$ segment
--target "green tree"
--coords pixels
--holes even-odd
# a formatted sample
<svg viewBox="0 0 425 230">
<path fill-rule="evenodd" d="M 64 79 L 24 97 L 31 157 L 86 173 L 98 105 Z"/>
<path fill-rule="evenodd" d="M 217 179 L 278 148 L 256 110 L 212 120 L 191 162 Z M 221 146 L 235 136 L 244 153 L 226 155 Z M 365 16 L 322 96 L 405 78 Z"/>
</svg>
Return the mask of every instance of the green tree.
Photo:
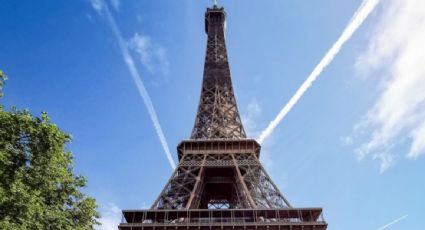
<svg viewBox="0 0 425 230">
<path fill-rule="evenodd" d="M 3 95 L 2 91 L 4 83 L 4 82 L 7 78 L 5 74 L 0 70 L 0 99 Z"/>
<path fill-rule="evenodd" d="M 86 186 L 86 178 L 74 174 L 72 153 L 66 149 L 66 145 L 71 141 L 70 135 L 64 132 L 51 122 L 46 113 L 42 113 L 41 117 L 33 117 L 28 110 L 21 111 L 14 108 L 7 112 L 0 105 L 0 229 L 4 230 L 21 229 L 41 230 L 50 229 L 92 229 L 98 222 L 99 215 L 96 210 L 97 206 L 95 200 L 79 191 Z M 0 93 L 6 77 L 0 71 Z"/>
</svg>

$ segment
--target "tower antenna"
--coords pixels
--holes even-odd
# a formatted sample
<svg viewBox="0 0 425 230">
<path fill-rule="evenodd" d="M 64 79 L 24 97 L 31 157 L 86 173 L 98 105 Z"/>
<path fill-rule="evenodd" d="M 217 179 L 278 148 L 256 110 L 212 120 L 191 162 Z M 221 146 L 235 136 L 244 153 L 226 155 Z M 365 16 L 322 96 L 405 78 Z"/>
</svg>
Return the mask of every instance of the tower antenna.
<svg viewBox="0 0 425 230">
<path fill-rule="evenodd" d="M 214 6 L 217 6 L 218 4 L 218 0 L 214 0 Z"/>
</svg>

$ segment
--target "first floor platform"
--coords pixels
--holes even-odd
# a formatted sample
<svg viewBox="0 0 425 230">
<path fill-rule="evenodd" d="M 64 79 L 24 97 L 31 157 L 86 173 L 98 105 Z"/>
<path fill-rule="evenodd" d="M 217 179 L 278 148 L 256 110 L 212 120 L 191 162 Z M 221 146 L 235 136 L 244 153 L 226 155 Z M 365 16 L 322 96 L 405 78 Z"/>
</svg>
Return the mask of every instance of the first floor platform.
<svg viewBox="0 0 425 230">
<path fill-rule="evenodd" d="M 124 210 L 122 223 L 118 226 L 120 230 L 326 230 L 327 224 L 323 217 L 321 208 L 286 208 L 284 209 L 198 209 L 176 210 Z"/>
</svg>

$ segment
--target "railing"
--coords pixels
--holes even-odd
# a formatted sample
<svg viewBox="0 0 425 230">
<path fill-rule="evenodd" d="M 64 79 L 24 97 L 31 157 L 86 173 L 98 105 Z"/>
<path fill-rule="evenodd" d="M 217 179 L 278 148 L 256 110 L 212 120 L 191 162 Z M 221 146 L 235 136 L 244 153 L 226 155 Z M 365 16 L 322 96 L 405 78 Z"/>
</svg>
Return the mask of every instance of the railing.
<svg viewBox="0 0 425 230">
<path fill-rule="evenodd" d="M 212 139 L 204 140 L 190 139 L 192 140 L 187 140 L 180 143 L 177 148 L 178 150 L 179 160 L 183 154 L 197 154 L 201 153 L 206 154 L 214 154 L 231 153 L 235 154 L 240 153 L 249 153 L 257 155 L 259 157 L 261 146 L 253 139 Z"/>
<path fill-rule="evenodd" d="M 207 224 L 211 225 L 218 224 L 247 225 L 251 224 L 260 225 L 268 225 L 294 223 L 311 223 L 326 224 L 326 223 L 322 215 L 322 208 L 303 208 L 301 209 L 289 208 L 287 209 L 232 209 L 212 210 L 200 209 L 178 210 L 127 210 L 123 211 L 123 224 L 162 225 L 192 225 Z"/>
</svg>

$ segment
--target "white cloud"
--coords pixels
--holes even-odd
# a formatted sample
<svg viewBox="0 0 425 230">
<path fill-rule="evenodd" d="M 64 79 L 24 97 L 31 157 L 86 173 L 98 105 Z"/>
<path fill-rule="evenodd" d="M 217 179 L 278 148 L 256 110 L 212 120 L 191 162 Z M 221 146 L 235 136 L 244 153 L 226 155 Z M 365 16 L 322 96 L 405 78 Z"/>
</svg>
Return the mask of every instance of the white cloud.
<svg viewBox="0 0 425 230">
<path fill-rule="evenodd" d="M 91 3 L 94 10 L 100 14 L 101 14 L 103 8 L 103 4 L 102 0 L 91 0 Z"/>
<path fill-rule="evenodd" d="M 414 159 L 425 153 L 425 20 L 425 0 L 389 0 L 384 3 L 382 14 L 371 37 L 367 51 L 361 55 L 356 66 L 358 71 L 368 76 L 373 75 L 382 79 L 379 97 L 364 119 L 355 128 L 355 133 L 363 133 L 367 135 L 367 141 L 356 150 L 360 159 L 370 155 L 381 162 L 380 172 L 383 172 L 393 164 L 397 154 L 391 151 L 396 146 L 407 141 L 410 143 L 410 150 L 404 154 L 409 158 Z"/>
<path fill-rule="evenodd" d="M 282 121 L 286 116 L 298 102 L 304 94 L 312 85 L 325 69 L 332 62 L 343 46 L 352 36 L 363 23 L 378 4 L 381 0 L 363 0 L 362 4 L 354 14 L 352 18 L 340 36 L 330 49 L 316 66 L 310 74 L 290 99 L 286 105 L 282 108 L 278 114 L 261 133 L 257 140 L 261 144 L 271 135 L 274 130 Z"/>
<path fill-rule="evenodd" d="M 92 18 L 91 14 L 87 14 L 89 13 L 85 14 L 86 18 L 90 21 L 93 22 L 93 16 Z"/>
<path fill-rule="evenodd" d="M 164 47 L 157 43 L 152 40 L 151 37 L 137 33 L 135 33 L 133 37 L 129 40 L 128 45 L 131 50 L 135 52 L 138 56 L 140 61 L 147 70 L 152 74 L 158 72 L 158 71 L 165 75 L 169 73 L 169 63 L 167 55 L 167 51 Z"/>
<path fill-rule="evenodd" d="M 119 0 L 110 0 L 112 6 L 116 11 L 120 11 L 119 10 L 121 4 L 121 1 Z"/>
<path fill-rule="evenodd" d="M 260 117 L 262 113 L 262 108 L 258 101 L 256 99 L 252 99 L 245 109 L 244 109 L 242 114 L 241 112 L 241 117 L 243 124 L 248 136 L 251 136 L 249 137 L 255 136 L 259 134 L 259 132 L 257 124 Z"/>
<path fill-rule="evenodd" d="M 101 216 L 100 221 L 101 225 L 95 226 L 95 230 L 116 230 L 121 221 L 122 212 L 121 211 L 119 207 L 112 203 L 108 203 L 105 208 L 104 207 L 101 211 Z"/>
<path fill-rule="evenodd" d="M 261 103 L 255 98 L 252 98 L 249 102 L 241 111 L 241 119 L 248 138 L 251 138 L 260 134 L 260 128 L 258 124 L 263 113 L 263 108 Z M 274 143 L 274 138 L 273 136 L 269 138 L 267 143 L 263 143 L 262 146 L 260 159 L 262 163 L 263 167 L 264 167 L 268 170 L 273 170 L 273 165 L 274 167 L 272 155 L 269 150 Z"/>
<path fill-rule="evenodd" d="M 353 143 L 353 138 L 349 136 L 344 136 L 346 137 L 340 137 L 340 141 L 341 141 L 343 145 L 352 145 Z"/>
<path fill-rule="evenodd" d="M 93 8 L 97 13 L 102 14 L 102 12 L 105 6 L 106 2 L 103 0 L 90 0 L 91 4 Z M 110 0 L 110 4 L 111 4 L 115 11 L 119 11 L 120 5 L 121 5 L 121 1 L 119 0 Z"/>
<path fill-rule="evenodd" d="M 125 63 L 141 97 L 144 103 L 150 117 L 155 130 L 171 168 L 174 170 L 176 166 L 167 142 L 167 140 L 164 134 L 156 112 L 155 108 L 147 90 L 137 69 L 134 61 L 122 36 L 118 26 L 107 4 L 104 0 L 92 0 L 92 5 L 96 12 L 99 8 L 98 12 L 101 16 L 104 12 L 107 20 L 111 29 L 114 34 L 119 46 L 121 51 L 122 57 Z"/>
</svg>

